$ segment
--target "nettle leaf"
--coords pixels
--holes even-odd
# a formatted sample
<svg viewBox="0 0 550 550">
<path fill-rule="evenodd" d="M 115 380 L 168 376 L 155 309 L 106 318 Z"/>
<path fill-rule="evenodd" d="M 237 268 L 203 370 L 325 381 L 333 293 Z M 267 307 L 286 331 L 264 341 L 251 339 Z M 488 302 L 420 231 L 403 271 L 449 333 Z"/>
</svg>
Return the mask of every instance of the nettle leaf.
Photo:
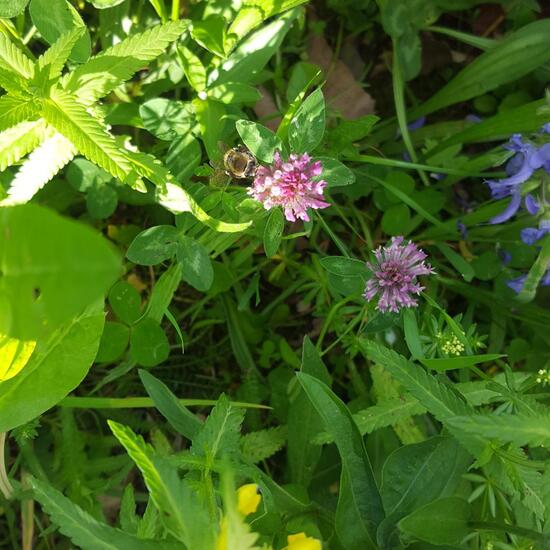
<svg viewBox="0 0 550 550">
<path fill-rule="evenodd" d="M 175 550 L 179 546 L 169 542 L 157 540 L 148 540 L 140 538 L 98 521 L 82 509 L 73 503 L 60 492 L 44 482 L 31 477 L 30 482 L 33 492 L 33 496 L 50 516 L 53 523 L 59 526 L 60 531 L 69 538 L 78 546 L 87 550 L 107 550 L 115 548 L 131 548 L 137 550 Z"/>
<path fill-rule="evenodd" d="M 188 26 L 186 21 L 176 21 L 156 26 L 144 32 L 133 35 L 99 54 L 67 75 L 63 82 L 65 90 L 78 96 L 79 100 L 83 101 L 87 104 L 91 104 L 108 94 L 165 51 L 169 44 L 178 39 Z"/>
<path fill-rule="evenodd" d="M 58 40 L 60 36 L 76 27 L 84 27 L 84 34 L 80 37 L 71 51 L 70 59 L 78 63 L 83 63 L 89 58 L 91 51 L 91 42 L 89 33 L 82 19 L 75 8 L 71 4 L 65 0 L 31 0 L 29 7 L 29 11 L 32 21 L 44 39 L 51 45 Z"/>
<path fill-rule="evenodd" d="M 495 439 L 504 443 L 512 443 L 517 446 L 546 447 L 550 446 L 550 414 L 539 414 L 526 416 L 505 414 L 496 414 L 484 415 L 478 414 L 470 416 L 459 416 L 448 421 L 451 426 L 464 431 L 482 436 L 488 439 Z"/>
<path fill-rule="evenodd" d="M 11 326 L 7 333 L 20 338 L 32 338 L 68 320 L 80 312 L 89 304 L 103 297 L 107 290 L 117 277 L 120 270 L 120 258 L 114 248 L 99 234 L 89 227 L 75 221 L 63 218 L 54 212 L 33 204 L 0 208 L 0 296 L 10 306 L 0 311 L 0 326 Z"/>
<path fill-rule="evenodd" d="M 59 133 L 54 133 L 52 137 L 47 137 L 25 160 L 12 181 L 8 192 L 8 196 L 0 205 L 13 205 L 26 203 L 56 175 L 65 165 L 69 163 L 76 153 L 76 149 L 72 143 Z M 44 135 L 47 131 L 50 135 L 51 131 L 43 130 Z"/>
<path fill-rule="evenodd" d="M 141 472 L 150 495 L 155 505 L 160 512 L 160 516 L 164 525 L 170 534 L 185 544 L 187 548 L 202 548 L 209 549 L 213 548 L 213 525 L 209 524 L 207 514 L 199 500 L 196 492 L 191 491 L 185 482 L 179 478 L 177 468 L 154 452 L 151 446 L 145 443 L 142 437 L 135 434 L 130 428 L 109 420 L 108 423 L 113 433 L 126 450 Z"/>
<path fill-rule="evenodd" d="M 49 99 L 44 101 L 43 114 L 44 118 L 73 144 L 83 156 L 101 167 L 123 182 L 132 171 L 132 167 L 127 156 L 118 146 L 113 136 L 110 135 L 102 124 L 88 112 L 84 106 L 77 102 L 75 98 L 58 88 L 53 88 Z"/>
<path fill-rule="evenodd" d="M 260 160 L 266 163 L 271 163 L 275 152 L 283 153 L 284 149 L 282 142 L 270 129 L 256 122 L 241 119 L 236 122 L 236 128 L 243 142 L 252 153 Z"/>
<path fill-rule="evenodd" d="M 251 463 L 257 463 L 267 459 L 283 448 L 286 442 L 287 432 L 286 426 L 278 426 L 261 430 L 243 435 L 241 439 L 241 451 L 244 459 Z"/>
<path fill-rule="evenodd" d="M 0 133 L 0 172 L 5 170 L 9 166 L 13 165 L 35 148 L 44 140 L 48 133 L 45 121 L 41 119 L 34 121 L 22 122 Z"/>
<path fill-rule="evenodd" d="M 323 138 L 325 129 L 325 104 L 323 95 L 321 89 L 317 89 L 305 99 L 290 122 L 288 130 L 288 138 L 291 151 L 295 153 L 311 153 L 319 145 Z"/>
<path fill-rule="evenodd" d="M 179 239 L 177 247 L 177 258 L 182 268 L 182 277 L 185 281 L 198 290 L 204 292 L 208 290 L 211 286 L 213 281 L 214 275 L 212 264 L 208 252 L 204 246 L 194 239 L 183 234 Z"/>
<path fill-rule="evenodd" d="M 60 401 L 81 383 L 93 362 L 99 346 L 104 322 L 104 313 L 101 307 L 92 307 L 81 315 L 64 324 L 46 338 L 39 339 L 33 354 L 23 369 L 15 377 L 0 383 L 0 430 L 8 431 L 37 417 Z"/>
<path fill-rule="evenodd" d="M 228 457 L 239 455 L 240 451 L 240 429 L 244 418 L 245 410 L 233 406 L 225 395 L 221 393 L 216 405 L 202 426 L 200 431 L 193 441 L 191 451 L 194 455 L 201 456 L 206 456 L 209 460 L 213 460 L 217 457 L 227 456 Z"/>
</svg>

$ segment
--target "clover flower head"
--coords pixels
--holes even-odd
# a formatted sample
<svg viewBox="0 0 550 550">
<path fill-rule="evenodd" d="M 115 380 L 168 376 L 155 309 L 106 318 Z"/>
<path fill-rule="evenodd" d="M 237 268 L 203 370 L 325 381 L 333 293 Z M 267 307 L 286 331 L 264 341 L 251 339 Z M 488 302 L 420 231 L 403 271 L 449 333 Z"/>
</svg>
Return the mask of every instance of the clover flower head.
<svg viewBox="0 0 550 550">
<path fill-rule="evenodd" d="M 326 208 L 330 205 L 322 199 L 327 182 L 318 178 L 322 173 L 323 168 L 321 161 L 313 161 L 307 153 L 301 155 L 291 154 L 287 160 L 282 159 L 279 152 L 276 151 L 272 165 L 259 167 L 252 185 L 248 190 L 248 194 L 263 204 L 265 209 L 270 209 L 279 206 L 283 208 L 285 217 L 288 221 L 294 222 L 298 218 L 305 221 L 309 221 L 308 208 L 319 209 Z"/>
<path fill-rule="evenodd" d="M 392 238 L 390 244 L 383 247 L 379 247 L 374 253 L 376 261 L 366 263 L 367 267 L 371 270 L 373 275 L 367 282 L 364 294 L 365 300 L 370 301 L 378 294 L 379 298 L 376 308 L 382 312 L 397 312 L 404 307 L 417 307 L 417 302 L 413 295 L 418 295 L 424 288 L 417 281 L 417 276 L 435 273 L 431 266 L 424 261 L 427 255 L 412 242 L 405 242 L 402 236 Z"/>
</svg>

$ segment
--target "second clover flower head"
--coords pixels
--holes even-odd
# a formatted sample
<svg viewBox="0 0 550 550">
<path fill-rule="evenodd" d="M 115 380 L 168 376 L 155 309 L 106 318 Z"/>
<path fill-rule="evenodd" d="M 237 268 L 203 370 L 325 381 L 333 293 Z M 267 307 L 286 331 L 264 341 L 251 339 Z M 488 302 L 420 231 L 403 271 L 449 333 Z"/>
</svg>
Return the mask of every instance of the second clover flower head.
<svg viewBox="0 0 550 550">
<path fill-rule="evenodd" d="M 417 276 L 434 274 L 434 271 L 430 265 L 425 263 L 426 254 L 412 242 L 405 242 L 403 236 L 391 238 L 391 243 L 374 251 L 376 262 L 367 262 L 367 266 L 372 272 L 372 276 L 367 282 L 364 294 L 365 300 L 372 301 L 377 294 L 379 296 L 377 309 L 382 312 L 397 312 L 404 307 L 417 307 L 417 301 L 413 296 L 419 294 L 424 288 L 417 281 Z"/>
<path fill-rule="evenodd" d="M 248 192 L 252 197 L 262 203 L 265 209 L 269 209 L 282 206 L 286 220 L 294 222 L 297 218 L 309 222 L 307 208 L 318 209 L 327 208 L 330 204 L 323 200 L 323 195 L 327 182 L 319 178 L 322 173 L 323 168 L 320 161 L 313 161 L 307 153 L 301 155 L 293 154 L 286 160 L 282 159 L 279 152 L 275 152 L 273 164 L 267 167 L 259 166 L 254 181 Z"/>
</svg>

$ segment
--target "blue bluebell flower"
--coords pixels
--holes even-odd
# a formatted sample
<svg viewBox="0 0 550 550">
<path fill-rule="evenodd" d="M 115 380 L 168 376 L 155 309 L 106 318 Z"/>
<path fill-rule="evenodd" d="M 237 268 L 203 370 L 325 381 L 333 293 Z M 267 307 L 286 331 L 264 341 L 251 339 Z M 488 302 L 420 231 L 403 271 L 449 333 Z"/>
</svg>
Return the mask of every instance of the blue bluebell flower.
<svg viewBox="0 0 550 550">
<path fill-rule="evenodd" d="M 482 122 L 483 120 L 481 117 L 475 114 L 469 114 L 467 115 L 466 115 L 465 119 L 467 122 L 476 123 Z"/>
<path fill-rule="evenodd" d="M 412 131 L 422 128 L 425 124 L 426 120 L 426 116 L 423 116 L 418 119 L 412 122 L 407 125 L 407 128 Z"/>
<path fill-rule="evenodd" d="M 527 278 L 527 274 L 524 274 L 514 279 L 507 281 L 506 285 L 517 293 L 520 293 Z M 550 286 L 550 263 L 545 273 L 539 282 L 539 286 Z"/>
<path fill-rule="evenodd" d="M 530 193 L 529 193 L 525 196 L 524 203 L 526 208 L 529 214 L 533 216 L 537 215 L 540 209 L 540 205 L 539 203 L 534 196 Z"/>
<path fill-rule="evenodd" d="M 544 124 L 541 129 L 542 134 L 543 133 L 547 133 L 550 134 L 550 122 L 545 124 Z"/>
<path fill-rule="evenodd" d="M 468 232 L 467 227 L 459 218 L 456 223 L 457 230 L 460 234 L 462 238 L 462 240 L 466 240 L 468 235 Z"/>
<path fill-rule="evenodd" d="M 521 239 L 525 244 L 530 245 L 534 244 L 543 237 L 548 234 L 550 234 L 550 220 L 544 219 L 540 221 L 538 228 L 530 227 L 524 229 L 520 231 Z"/>
</svg>

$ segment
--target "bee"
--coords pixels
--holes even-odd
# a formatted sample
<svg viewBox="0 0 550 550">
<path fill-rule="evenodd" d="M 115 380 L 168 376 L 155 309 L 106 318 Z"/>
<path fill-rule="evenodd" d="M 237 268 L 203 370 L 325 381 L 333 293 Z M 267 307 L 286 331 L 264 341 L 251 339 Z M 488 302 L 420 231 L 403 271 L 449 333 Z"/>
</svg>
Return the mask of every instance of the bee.
<svg viewBox="0 0 550 550">
<path fill-rule="evenodd" d="M 258 167 L 258 161 L 250 151 L 242 144 L 232 148 L 225 148 L 220 143 L 220 148 L 223 154 L 222 161 L 211 162 L 214 172 L 211 178 L 211 183 L 217 186 L 226 184 L 232 179 L 240 180 L 254 178 Z"/>
</svg>

